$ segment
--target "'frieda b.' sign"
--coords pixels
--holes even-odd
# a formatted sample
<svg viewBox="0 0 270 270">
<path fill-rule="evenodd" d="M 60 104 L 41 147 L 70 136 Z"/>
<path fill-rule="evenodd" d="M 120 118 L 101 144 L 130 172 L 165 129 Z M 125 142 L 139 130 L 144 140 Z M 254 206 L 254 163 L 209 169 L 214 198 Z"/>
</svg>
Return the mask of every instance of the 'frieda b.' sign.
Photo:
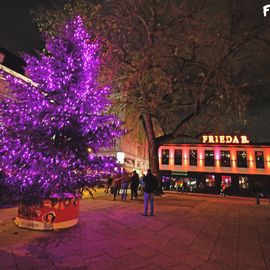
<svg viewBox="0 0 270 270">
<path fill-rule="evenodd" d="M 203 135 L 202 138 L 202 142 L 205 143 L 211 143 L 228 144 L 249 144 L 250 141 L 249 140 L 247 137 L 248 136 L 241 135 L 243 136 L 239 136 L 233 135 L 235 136 L 227 135 Z"/>
</svg>

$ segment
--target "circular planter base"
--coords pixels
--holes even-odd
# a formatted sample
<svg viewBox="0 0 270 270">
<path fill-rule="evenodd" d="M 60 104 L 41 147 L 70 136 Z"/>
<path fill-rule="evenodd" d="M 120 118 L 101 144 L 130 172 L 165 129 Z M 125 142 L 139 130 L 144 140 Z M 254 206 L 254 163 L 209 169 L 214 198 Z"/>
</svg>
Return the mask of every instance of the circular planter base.
<svg viewBox="0 0 270 270">
<path fill-rule="evenodd" d="M 55 230 L 69 228 L 75 226 L 78 222 L 79 211 L 80 201 L 79 197 L 76 197 L 72 194 L 64 194 L 64 196 L 54 195 L 49 199 L 44 201 L 43 205 L 37 206 L 30 206 L 20 205 L 18 210 L 18 214 L 16 218 L 15 223 L 18 227 L 36 230 Z"/>
</svg>

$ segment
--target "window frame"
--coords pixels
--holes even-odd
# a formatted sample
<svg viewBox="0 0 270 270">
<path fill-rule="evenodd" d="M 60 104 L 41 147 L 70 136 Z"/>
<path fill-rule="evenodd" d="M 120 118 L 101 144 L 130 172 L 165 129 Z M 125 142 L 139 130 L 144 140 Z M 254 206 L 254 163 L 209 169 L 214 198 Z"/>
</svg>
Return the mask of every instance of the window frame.
<svg viewBox="0 0 270 270">
<path fill-rule="evenodd" d="M 239 168 L 248 168 L 248 162 L 247 155 L 247 151 L 243 150 L 238 150 L 240 151 L 236 151 L 236 166 Z M 243 163 L 240 163 L 238 152 L 239 154 L 241 151 L 242 153 L 245 152 L 246 154 L 245 162 L 243 166 Z M 244 166 L 245 165 L 247 166 Z"/>
<path fill-rule="evenodd" d="M 249 181 L 248 176 L 238 176 L 238 186 L 240 190 L 249 190 Z M 245 183 L 243 184 L 239 182 L 242 181 L 245 180 Z M 243 187 L 244 185 L 245 187 L 245 188 Z"/>
<path fill-rule="evenodd" d="M 264 153 L 262 150 L 258 151 L 259 150 L 255 150 L 255 160 L 256 168 L 260 169 L 264 169 L 265 168 Z M 262 161 L 259 161 L 261 162 L 263 163 L 259 163 L 259 162 L 257 159 L 257 155 L 258 153 L 262 153 Z M 261 165 L 259 167 L 259 164 L 263 164 Z"/>
<path fill-rule="evenodd" d="M 214 150 L 204 150 L 204 166 L 209 167 L 214 167 L 215 165 L 215 154 Z M 211 153 L 210 152 L 213 154 L 213 158 L 209 158 L 209 155 L 207 158 L 206 154 L 207 152 Z"/>
<path fill-rule="evenodd" d="M 174 165 L 182 166 L 180 165 L 182 165 L 183 153 L 182 149 L 174 149 Z M 176 152 L 179 151 L 180 152 L 179 159 L 175 158 L 177 157 Z M 178 161 L 179 161 L 179 163 L 175 162 Z"/>
<path fill-rule="evenodd" d="M 197 149 L 189 149 L 189 165 L 192 166 L 197 166 L 198 164 L 198 153 Z M 191 158 L 191 153 L 194 152 L 196 153 L 196 160 L 195 158 Z"/>
<path fill-rule="evenodd" d="M 220 166 L 223 167 L 231 167 L 231 154 L 229 150 L 220 150 Z M 226 154 L 229 154 L 229 158 L 227 157 L 226 159 Z M 222 152 L 226 153 L 225 154 L 225 156 L 222 155 Z M 228 162 L 228 163 L 225 162 L 229 161 Z"/>
<path fill-rule="evenodd" d="M 161 150 L 161 164 L 164 165 L 169 165 L 169 161 L 170 157 L 169 159 L 170 151 L 168 148 L 165 148 Z M 164 156 L 163 152 L 167 151 L 166 152 L 168 151 L 168 156 L 167 154 L 165 159 L 165 154 Z M 167 162 L 164 162 L 165 161 Z"/>
</svg>

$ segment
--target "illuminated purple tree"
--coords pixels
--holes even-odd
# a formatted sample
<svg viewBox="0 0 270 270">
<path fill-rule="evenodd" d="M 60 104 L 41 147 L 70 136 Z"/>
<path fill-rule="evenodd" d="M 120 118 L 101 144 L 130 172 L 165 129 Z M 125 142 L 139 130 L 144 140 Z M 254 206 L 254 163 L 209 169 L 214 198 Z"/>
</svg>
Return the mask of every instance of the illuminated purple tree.
<svg viewBox="0 0 270 270">
<path fill-rule="evenodd" d="M 114 172 L 116 165 L 115 159 L 107 156 L 97 156 L 97 151 L 102 147 L 109 147 L 113 138 L 121 135 L 120 122 L 116 117 L 107 113 L 110 103 L 108 98 L 109 92 L 109 87 L 99 87 L 97 81 L 98 67 L 99 69 L 98 45 L 90 41 L 90 37 L 80 17 L 76 17 L 73 21 L 67 24 L 57 36 L 46 40 L 46 50 L 37 57 L 25 55 L 25 60 L 27 64 L 27 73 L 33 82 L 27 82 L 7 74 L 3 74 L 9 83 L 13 96 L 1 103 L 0 140 L 0 165 L 6 176 L 6 181 L 18 192 L 19 200 L 27 204 L 37 203 L 54 193 L 75 192 L 82 188 L 92 186 L 95 181 L 105 174 Z"/>
</svg>

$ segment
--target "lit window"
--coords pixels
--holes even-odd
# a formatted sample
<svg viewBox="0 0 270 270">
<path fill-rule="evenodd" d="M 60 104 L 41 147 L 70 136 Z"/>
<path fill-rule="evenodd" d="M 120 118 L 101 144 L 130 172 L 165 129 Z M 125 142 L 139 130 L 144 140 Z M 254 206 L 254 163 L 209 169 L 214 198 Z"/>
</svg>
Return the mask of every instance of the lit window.
<svg viewBox="0 0 270 270">
<path fill-rule="evenodd" d="M 182 165 L 182 150 L 180 149 L 175 149 L 174 154 L 174 164 L 177 165 Z"/>
<path fill-rule="evenodd" d="M 229 167 L 231 166 L 230 159 L 230 151 L 220 151 L 221 165 L 221 167 Z"/>
<path fill-rule="evenodd" d="M 264 155 L 262 151 L 255 151 L 256 164 L 256 168 L 264 168 Z"/>
<path fill-rule="evenodd" d="M 214 151 L 212 150 L 205 150 L 205 166 L 215 166 L 214 155 Z"/>
<path fill-rule="evenodd" d="M 121 164 L 124 164 L 125 154 L 124 152 L 118 152 L 116 153 L 117 157 L 117 162 Z"/>
<path fill-rule="evenodd" d="M 244 176 L 239 176 L 239 188 L 242 189 L 248 189 L 249 187 L 248 177 Z"/>
<path fill-rule="evenodd" d="M 196 190 L 197 186 L 197 182 L 195 178 L 193 179 L 192 177 L 189 182 L 189 188 L 191 192 L 194 190 Z"/>
<path fill-rule="evenodd" d="M 161 163 L 165 165 L 168 165 L 169 163 L 169 149 L 163 149 L 162 152 L 162 159 Z"/>
<path fill-rule="evenodd" d="M 215 187 L 215 175 L 206 175 L 206 180 L 205 178 L 206 186 L 211 187 Z"/>
<path fill-rule="evenodd" d="M 231 176 L 222 175 L 224 176 L 221 177 L 222 181 L 221 185 L 225 185 L 226 188 L 229 188 L 231 185 L 231 180 L 232 182 Z"/>
<path fill-rule="evenodd" d="M 192 166 L 197 166 L 197 150 L 190 150 L 189 153 L 189 164 Z"/>
<path fill-rule="evenodd" d="M 247 152 L 245 151 L 237 151 L 237 167 L 247 168 Z"/>
</svg>

